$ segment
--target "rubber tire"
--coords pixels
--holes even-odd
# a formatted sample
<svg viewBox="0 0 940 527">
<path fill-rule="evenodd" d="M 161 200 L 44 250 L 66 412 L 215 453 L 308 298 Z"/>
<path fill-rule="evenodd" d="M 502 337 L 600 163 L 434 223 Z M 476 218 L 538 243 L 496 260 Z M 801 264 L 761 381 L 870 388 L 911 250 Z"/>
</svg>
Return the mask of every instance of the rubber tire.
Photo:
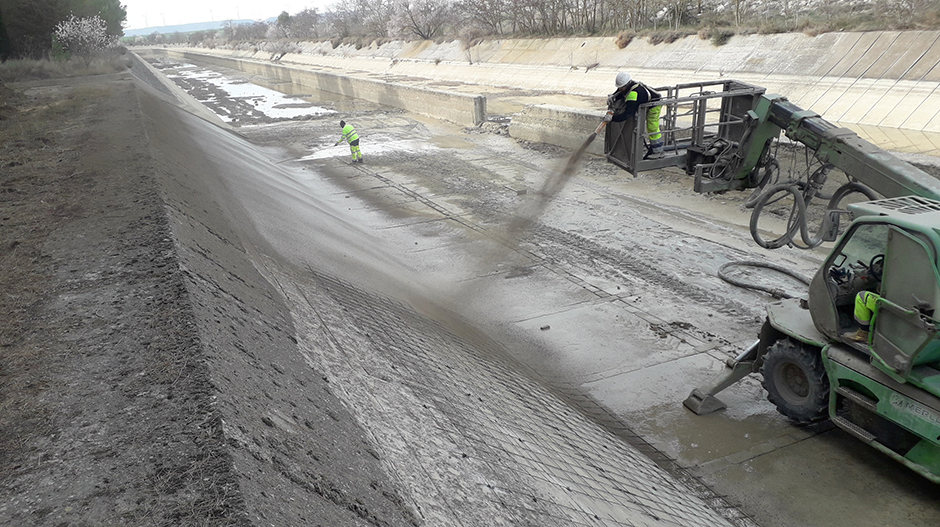
<svg viewBox="0 0 940 527">
<path fill-rule="evenodd" d="M 779 412 L 798 424 L 807 424 L 822 421 L 828 417 L 830 386 L 822 361 L 819 349 L 788 338 L 782 338 L 772 345 L 764 356 L 761 371 L 763 377 L 762 384 L 768 395 L 768 400 L 775 405 Z"/>
</svg>

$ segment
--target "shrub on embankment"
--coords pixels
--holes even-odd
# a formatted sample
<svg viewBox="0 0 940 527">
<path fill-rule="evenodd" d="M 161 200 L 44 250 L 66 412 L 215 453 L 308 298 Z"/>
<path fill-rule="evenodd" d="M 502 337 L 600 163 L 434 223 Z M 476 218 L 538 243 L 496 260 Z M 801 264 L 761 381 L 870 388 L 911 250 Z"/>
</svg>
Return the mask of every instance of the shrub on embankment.
<svg viewBox="0 0 940 527">
<path fill-rule="evenodd" d="M 129 58 L 122 52 L 115 51 L 95 55 L 86 60 L 80 57 L 64 60 L 57 60 L 13 59 L 0 63 L 0 81 L 5 83 L 56 78 L 75 77 L 113 73 L 123 71 L 130 67 Z"/>
</svg>

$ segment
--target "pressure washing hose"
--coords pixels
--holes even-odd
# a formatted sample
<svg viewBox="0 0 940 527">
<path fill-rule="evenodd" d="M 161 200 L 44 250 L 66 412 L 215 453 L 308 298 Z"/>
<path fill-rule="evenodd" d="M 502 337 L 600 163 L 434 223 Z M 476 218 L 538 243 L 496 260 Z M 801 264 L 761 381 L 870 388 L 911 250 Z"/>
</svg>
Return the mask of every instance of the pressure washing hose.
<svg viewBox="0 0 940 527">
<path fill-rule="evenodd" d="M 601 121 L 601 122 L 595 130 L 594 132 L 594 136 L 595 136 L 599 135 L 601 131 L 605 128 L 608 122 L 607 116 L 613 117 L 611 116 L 613 115 L 612 111 L 608 111 L 606 115 L 605 114 L 605 119 Z"/>
<path fill-rule="evenodd" d="M 823 219 L 815 236 L 810 234 L 806 216 L 807 202 L 813 198 L 816 192 L 809 192 L 804 200 L 804 186 L 796 182 L 783 182 L 767 188 L 754 205 L 750 221 L 750 232 L 755 242 L 762 247 L 769 249 L 776 249 L 787 245 L 800 249 L 811 249 L 817 247 L 824 241 L 822 235 L 832 227 L 832 221 L 828 213 Z M 791 194 L 794 201 L 787 224 L 787 232 L 779 237 L 768 241 L 763 239 L 760 234 L 758 224 L 763 208 L 784 198 L 787 194 Z M 850 182 L 841 186 L 831 197 L 826 209 L 828 211 L 839 210 L 842 200 L 851 194 L 856 193 L 863 195 L 866 199 L 871 200 L 877 199 L 877 195 L 869 186 L 856 182 Z M 802 238 L 803 246 L 796 242 L 797 233 Z M 784 194 L 778 197 L 780 193 Z"/>
<path fill-rule="evenodd" d="M 809 286 L 811 280 L 806 276 L 779 265 L 765 262 L 753 261 L 740 261 L 736 262 L 730 262 L 725 264 L 719 268 L 718 275 L 721 279 L 733 285 L 747 289 L 757 290 L 765 292 L 778 299 L 794 297 L 785 292 L 780 288 L 776 288 L 749 283 L 737 278 L 729 276 L 726 271 L 731 267 L 740 266 L 745 266 L 772 269 L 789 276 Z"/>
</svg>

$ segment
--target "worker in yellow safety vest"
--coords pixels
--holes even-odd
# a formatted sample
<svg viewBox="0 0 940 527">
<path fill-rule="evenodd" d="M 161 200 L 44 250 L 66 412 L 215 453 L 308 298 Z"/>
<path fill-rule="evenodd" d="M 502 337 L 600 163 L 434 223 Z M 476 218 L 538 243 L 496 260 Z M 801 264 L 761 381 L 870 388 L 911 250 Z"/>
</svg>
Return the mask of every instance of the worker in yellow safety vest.
<svg viewBox="0 0 940 527">
<path fill-rule="evenodd" d="M 631 79 L 630 75 L 625 72 L 619 72 L 616 77 L 615 82 L 617 90 L 607 97 L 608 111 L 606 121 L 622 122 L 635 115 L 641 105 L 660 100 L 661 95 L 643 83 Z M 647 109 L 646 122 L 646 127 L 649 139 L 649 152 L 646 158 L 651 159 L 656 159 L 664 157 L 664 144 L 660 130 L 660 116 L 663 106 L 654 106 Z"/>
<path fill-rule="evenodd" d="M 362 155 L 359 146 L 359 137 L 352 125 L 348 124 L 343 120 L 341 120 L 340 125 L 342 129 L 342 138 L 334 144 L 337 146 L 344 141 L 348 142 L 352 156 L 353 163 L 363 163 Z"/>
<path fill-rule="evenodd" d="M 859 342 L 871 342 L 870 333 L 870 326 L 878 311 L 878 300 L 882 297 L 874 292 L 865 290 L 860 292 L 856 295 L 854 311 L 854 317 L 859 326 L 859 328 L 856 333 L 850 334 L 849 338 Z"/>
</svg>

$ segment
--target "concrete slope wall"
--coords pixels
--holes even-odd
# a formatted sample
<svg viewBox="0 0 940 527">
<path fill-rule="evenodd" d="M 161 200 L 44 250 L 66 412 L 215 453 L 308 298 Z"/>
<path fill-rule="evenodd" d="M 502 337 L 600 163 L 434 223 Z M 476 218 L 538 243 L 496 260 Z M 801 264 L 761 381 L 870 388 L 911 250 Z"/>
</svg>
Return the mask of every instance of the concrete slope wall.
<svg viewBox="0 0 940 527">
<path fill-rule="evenodd" d="M 240 70 L 248 73 L 290 82 L 328 92 L 366 100 L 466 126 L 478 125 L 486 120 L 486 101 L 484 97 L 418 87 L 391 84 L 380 80 L 347 76 L 327 72 L 307 70 L 283 65 L 216 55 L 210 55 L 179 50 L 167 50 L 166 54 L 180 59 L 217 65 Z"/>
<path fill-rule="evenodd" d="M 783 94 L 799 106 L 819 112 L 830 121 L 940 132 L 940 31 L 913 31 L 909 32 L 831 33 L 813 37 L 797 34 L 735 36 L 726 45 L 718 47 L 693 35 L 672 43 L 655 45 L 638 38 L 621 50 L 613 37 L 489 40 L 467 48 L 459 42 L 395 42 L 364 47 L 340 46 L 334 49 L 328 41 L 294 44 L 280 59 L 281 63 L 314 66 L 369 75 L 378 79 L 398 74 L 442 81 L 457 81 L 495 87 L 550 91 L 601 98 L 611 91 L 615 71 L 628 71 L 649 84 L 660 86 L 730 77 L 768 88 L 768 92 Z M 199 49 L 200 53 L 267 61 L 283 53 L 275 44 L 264 44 L 228 49 Z"/>
</svg>

